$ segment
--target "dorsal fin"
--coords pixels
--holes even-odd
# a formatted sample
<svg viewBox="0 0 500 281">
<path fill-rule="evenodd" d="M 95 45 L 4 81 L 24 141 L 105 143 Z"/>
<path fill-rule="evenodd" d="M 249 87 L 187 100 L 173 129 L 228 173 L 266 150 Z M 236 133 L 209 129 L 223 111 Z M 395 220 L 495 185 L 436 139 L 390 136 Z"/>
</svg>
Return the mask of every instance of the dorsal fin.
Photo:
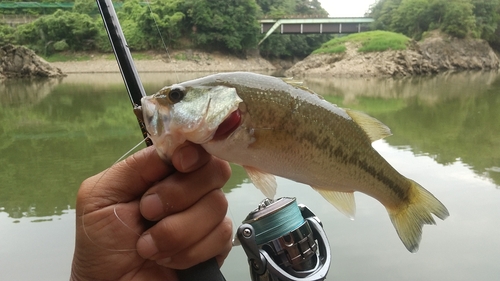
<svg viewBox="0 0 500 281">
<path fill-rule="evenodd" d="M 249 166 L 243 166 L 247 173 L 250 179 L 257 188 L 262 191 L 262 193 L 268 198 L 273 199 L 276 193 L 277 185 L 274 175 L 264 172 L 256 168 Z"/>
<path fill-rule="evenodd" d="M 384 124 L 378 120 L 362 112 L 356 111 L 349 109 L 345 109 L 347 114 L 363 129 L 368 136 L 372 142 L 386 137 L 392 135 L 390 129 Z"/>
<path fill-rule="evenodd" d="M 352 220 L 355 216 L 356 207 L 354 195 L 353 191 L 348 192 L 344 192 L 336 191 L 325 189 L 312 187 L 317 191 L 329 202 L 341 212 L 347 216 Z"/>
</svg>

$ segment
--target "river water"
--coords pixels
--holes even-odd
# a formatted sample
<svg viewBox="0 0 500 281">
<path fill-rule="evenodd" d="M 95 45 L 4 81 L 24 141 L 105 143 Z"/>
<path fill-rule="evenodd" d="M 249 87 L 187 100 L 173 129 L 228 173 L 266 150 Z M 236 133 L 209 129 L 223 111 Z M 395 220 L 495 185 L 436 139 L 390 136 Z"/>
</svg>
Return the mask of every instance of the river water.
<svg viewBox="0 0 500 281">
<path fill-rule="evenodd" d="M 408 253 L 397 236 L 383 206 L 372 198 L 356 193 L 357 209 L 356 220 L 350 221 L 309 187 L 284 179 L 278 178 L 278 197 L 287 196 L 297 197 L 297 201 L 310 207 L 322 221 L 331 244 L 332 260 L 328 280 L 497 280 L 500 276 L 500 189 L 500 75 L 496 72 L 464 73 L 402 79 L 306 79 L 304 84 L 337 105 L 363 111 L 379 119 L 391 128 L 393 136 L 372 144 L 398 171 L 418 182 L 443 202 L 450 211 L 450 217 L 436 226 L 425 226 L 419 253 Z M 0 280 L 68 280 L 74 241 L 75 197 L 82 180 L 104 169 L 142 139 L 119 74 L 84 74 L 49 80 L 21 80 L 0 82 Z M 250 211 L 263 199 L 263 195 L 252 185 L 241 168 L 233 165 L 233 175 L 224 188 L 230 205 L 228 214 L 235 223 L 235 229 Z M 247 261 L 241 247 L 235 247 L 222 269 L 227 280 L 249 280 Z M 164 85 L 205 75 L 201 73 L 171 74 L 149 73 L 141 76 L 147 92 L 152 93 Z"/>
</svg>

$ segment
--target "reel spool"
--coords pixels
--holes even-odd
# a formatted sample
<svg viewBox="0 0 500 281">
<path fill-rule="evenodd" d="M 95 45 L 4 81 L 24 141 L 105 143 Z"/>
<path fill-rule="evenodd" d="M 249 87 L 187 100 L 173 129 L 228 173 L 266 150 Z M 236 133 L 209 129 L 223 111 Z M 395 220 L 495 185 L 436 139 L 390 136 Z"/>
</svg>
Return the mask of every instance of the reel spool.
<svg viewBox="0 0 500 281">
<path fill-rule="evenodd" d="M 237 231 L 237 238 L 241 244 L 248 258 L 251 276 L 253 281 L 293 281 L 308 280 L 313 281 L 325 279 L 329 269 L 331 259 L 329 243 L 320 221 L 305 205 L 297 205 L 295 198 L 284 197 L 276 200 L 266 199 L 259 204 L 258 208 L 251 212 Z"/>
</svg>

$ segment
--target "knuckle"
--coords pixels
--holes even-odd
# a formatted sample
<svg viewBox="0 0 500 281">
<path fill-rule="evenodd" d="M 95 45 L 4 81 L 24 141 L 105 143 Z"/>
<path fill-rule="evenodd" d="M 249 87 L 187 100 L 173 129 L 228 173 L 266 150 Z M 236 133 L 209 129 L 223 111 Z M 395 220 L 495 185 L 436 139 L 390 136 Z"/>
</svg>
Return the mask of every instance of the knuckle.
<svg viewBox="0 0 500 281">
<path fill-rule="evenodd" d="M 163 243 L 160 242 L 159 248 L 161 252 L 175 253 L 178 249 L 182 248 L 183 239 L 183 231 L 181 231 L 185 228 L 174 220 L 169 219 L 165 219 L 161 221 L 161 229 L 158 231 L 159 233 L 157 241 L 163 241 Z M 169 239 L 165 239 L 166 236 Z"/>
<path fill-rule="evenodd" d="M 231 169 L 228 162 L 215 158 L 214 157 L 207 171 L 209 175 L 207 178 L 208 179 L 208 183 L 211 187 L 216 188 L 222 188 L 224 185 L 229 179 L 231 175 Z"/>
<path fill-rule="evenodd" d="M 222 241 L 227 241 L 232 239 L 232 222 L 229 217 L 225 217 L 219 227 L 219 237 L 223 238 L 220 240 Z"/>
<path fill-rule="evenodd" d="M 221 216 L 221 217 L 225 215 L 227 211 L 228 207 L 228 203 L 227 199 L 221 189 L 217 189 L 212 191 L 209 195 L 210 197 L 208 201 L 214 212 L 214 215 Z"/>
</svg>

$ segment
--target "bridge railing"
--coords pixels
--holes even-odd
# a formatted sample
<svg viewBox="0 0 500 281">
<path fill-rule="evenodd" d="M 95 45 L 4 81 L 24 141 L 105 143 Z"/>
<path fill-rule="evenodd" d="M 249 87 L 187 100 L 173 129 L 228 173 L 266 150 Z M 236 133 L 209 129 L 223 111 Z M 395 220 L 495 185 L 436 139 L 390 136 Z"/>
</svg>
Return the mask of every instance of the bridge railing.
<svg viewBox="0 0 500 281">
<path fill-rule="evenodd" d="M 363 32 L 369 30 L 369 24 L 374 21 L 372 18 L 360 17 L 343 17 L 341 18 L 291 18 L 269 19 L 263 19 L 259 20 L 261 27 L 261 33 L 266 33 L 263 39 L 258 43 L 259 45 L 269 36 L 274 33 L 285 34 L 342 34 Z"/>
</svg>

